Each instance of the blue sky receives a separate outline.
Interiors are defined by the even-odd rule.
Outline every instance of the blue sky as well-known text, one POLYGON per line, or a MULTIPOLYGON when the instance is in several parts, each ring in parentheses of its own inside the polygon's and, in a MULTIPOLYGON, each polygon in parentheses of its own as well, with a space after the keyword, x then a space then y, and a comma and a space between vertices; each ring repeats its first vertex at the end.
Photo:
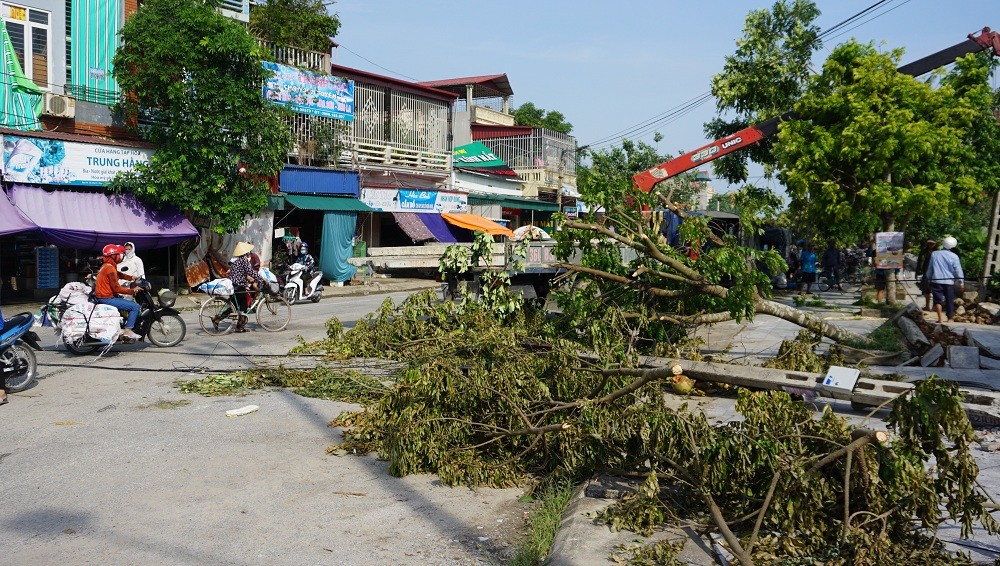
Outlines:
MULTIPOLYGON (((447 2, 435 0, 337 0, 331 9, 343 22, 333 60, 338 64, 403 79, 418 81, 506 73, 514 90, 513 105, 530 101, 541 108, 563 112, 580 145, 609 146, 608 138, 651 121, 709 91, 711 77, 721 70, 725 56, 733 53, 748 11, 771 7, 774 2, 733 0, 683 2, 635 0, 628 2, 586 2, 566 0, 487 2, 447 2)), ((886 0, 880 7, 846 28, 846 33, 829 38, 816 60, 817 68, 833 46, 852 38, 873 42, 885 49, 904 47, 904 64, 955 44, 986 26, 1000 30, 1000 0, 886 0)), ((639 129, 629 136, 652 144, 653 131, 659 131, 665 138, 655 146, 662 152, 688 151, 708 142, 701 126, 716 114, 713 99, 685 113, 639 129)), ((818 0, 820 29, 827 29, 871 5, 878 0, 818 0)), ((716 189, 728 190, 724 183, 715 182, 716 189)))

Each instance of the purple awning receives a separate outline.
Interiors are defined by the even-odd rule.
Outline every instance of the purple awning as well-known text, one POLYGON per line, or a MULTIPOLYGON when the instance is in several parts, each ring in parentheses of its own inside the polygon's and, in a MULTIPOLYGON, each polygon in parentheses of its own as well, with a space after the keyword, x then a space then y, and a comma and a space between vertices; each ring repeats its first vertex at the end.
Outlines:
POLYGON ((411 239, 415 243, 423 242, 435 239, 435 236, 419 218, 417 213, 405 212, 393 212, 392 214, 397 224, 411 239))
POLYGON ((155 210, 132 195, 109 195, 99 192, 81 192, 65 190, 48 190, 38 187, 14 185, 10 192, 11 199, 16 207, 41 230, 45 240, 62 247, 85 250, 99 250, 109 243, 134 242, 137 249, 151 249, 169 246, 198 236, 198 232, 182 213, 174 209, 155 210))
POLYGON ((422 223, 423 223, 438 242, 447 243, 456 243, 459 241, 451 231, 448 225, 439 214, 433 214, 426 213, 417 215, 422 223))
POLYGON ((0 236, 11 234, 34 231, 38 229, 38 226, 29 220, 17 209, 4 192, 0 189, 0 236))

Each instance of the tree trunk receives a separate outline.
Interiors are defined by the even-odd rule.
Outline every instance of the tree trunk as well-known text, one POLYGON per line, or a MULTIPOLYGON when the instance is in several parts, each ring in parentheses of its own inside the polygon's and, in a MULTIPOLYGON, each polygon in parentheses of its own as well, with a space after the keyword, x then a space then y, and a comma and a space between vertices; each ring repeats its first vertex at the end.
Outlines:
POLYGON ((864 341, 862 337, 849 331, 831 325, 820 319, 795 308, 777 302, 764 299, 757 299, 754 304, 757 313, 771 315, 793 323, 806 329, 838 342, 849 341, 864 341))

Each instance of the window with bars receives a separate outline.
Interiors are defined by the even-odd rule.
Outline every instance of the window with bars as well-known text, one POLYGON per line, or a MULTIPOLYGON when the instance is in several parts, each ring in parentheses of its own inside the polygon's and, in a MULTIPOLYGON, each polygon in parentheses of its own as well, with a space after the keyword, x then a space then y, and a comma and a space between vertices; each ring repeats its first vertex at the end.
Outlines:
POLYGON ((50 85, 49 69, 50 53, 50 12, 8 3, 1 3, 0 10, 15 52, 26 76, 42 89, 49 89, 50 85))

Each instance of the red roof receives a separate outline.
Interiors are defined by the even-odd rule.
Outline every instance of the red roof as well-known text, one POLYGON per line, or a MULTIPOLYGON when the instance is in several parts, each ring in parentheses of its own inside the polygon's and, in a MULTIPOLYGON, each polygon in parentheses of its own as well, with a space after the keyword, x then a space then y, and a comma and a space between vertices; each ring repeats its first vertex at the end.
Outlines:
POLYGON ((406 81, 338 65, 331 64, 331 74, 352 80, 366 82, 426 97, 450 102, 455 100, 459 96, 451 92, 422 84, 406 81))
POLYGON ((473 98, 510 96, 514 94, 506 74, 490 75, 448 79, 421 82, 422 85, 452 92, 462 97, 466 96, 466 85, 473 85, 473 98))
POLYGON ((526 136, 530 135, 532 131, 532 127, 528 126, 508 126, 492 125, 472 124, 471 129, 472 139, 475 141, 486 139, 520 136, 526 136))

